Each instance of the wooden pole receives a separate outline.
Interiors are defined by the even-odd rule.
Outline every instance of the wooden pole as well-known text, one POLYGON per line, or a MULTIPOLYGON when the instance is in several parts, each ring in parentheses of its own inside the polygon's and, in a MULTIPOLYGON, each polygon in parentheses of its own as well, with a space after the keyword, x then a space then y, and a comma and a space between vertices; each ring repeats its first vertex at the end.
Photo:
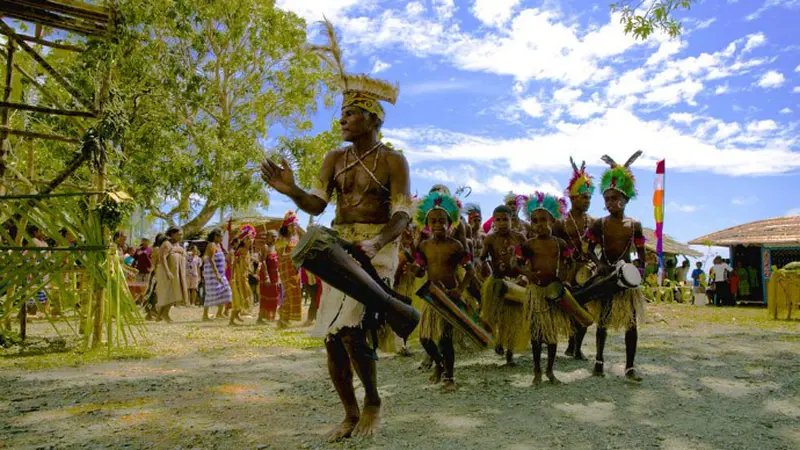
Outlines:
POLYGON ((79 144, 81 140, 77 138, 73 138, 59 135, 44 133, 32 132, 23 130, 13 129, 6 126, 0 126, 0 133, 41 139, 61 141, 63 142, 79 144))
POLYGON ((46 114, 70 116, 92 118, 96 117, 96 113, 88 111, 67 110, 43 107, 35 105, 30 105, 22 103, 4 101, 0 103, 0 108, 38 112, 46 114))
MULTIPOLYGON (((15 49, 14 39, 9 37, 7 42, 6 65, 6 74, 4 95, 3 97, 5 103, 10 99, 12 89, 13 61, 15 49)), ((10 142, 8 139, 8 133, 0 130, 0 180, 4 180, 7 161, 7 156, 10 151, 10 142)), ((0 120, 3 126, 7 128, 10 123, 9 108, 3 108, 0 111, 0 120)), ((0 183, 0 194, 5 194, 5 183, 0 183)))
MULTIPOLYGON (((81 104, 88 109, 92 109, 91 103, 84 99, 81 93, 69 83, 70 82, 54 68, 40 55, 31 47, 23 41, 17 42, 21 49, 27 53, 35 60, 72 96, 74 100, 81 104)), ((1 19, 0 21, 0 28, 8 37, 16 39, 17 33, 1 19)))
POLYGON ((69 51, 80 52, 86 51, 85 47, 76 45, 57 42, 50 41, 34 36, 19 34, 16 37, 20 40, 31 42, 53 48, 61 49, 69 51))
MULTIPOLYGON (((93 309, 94 317, 94 326, 92 338, 92 346, 97 347, 102 344, 103 325, 103 321, 105 317, 104 307, 105 285, 95 286, 94 293, 94 305, 93 309)), ((106 165, 105 156, 100 156, 100 165, 95 176, 95 191, 104 192, 106 187, 106 165)), ((110 232, 102 225, 102 237, 103 243, 109 242, 110 232)), ((99 194, 93 197, 93 206, 103 199, 99 194)), ((98 145, 106 145, 102 142, 98 142, 98 145)), ((108 258, 108 252, 105 252, 105 258, 108 258)), ((102 147, 99 151, 103 152, 102 147)), ((110 339, 109 335, 106 339, 110 339)))
MULTIPOLYGON (((15 63, 13 67, 47 99, 57 106, 60 105, 60 101, 57 96, 52 93, 34 77, 27 72, 26 70, 15 63)), ((82 134, 86 131, 86 127, 78 118, 71 116, 67 116, 75 125, 82 134)), ((0 57, 8 54, 0 48, 0 57)))

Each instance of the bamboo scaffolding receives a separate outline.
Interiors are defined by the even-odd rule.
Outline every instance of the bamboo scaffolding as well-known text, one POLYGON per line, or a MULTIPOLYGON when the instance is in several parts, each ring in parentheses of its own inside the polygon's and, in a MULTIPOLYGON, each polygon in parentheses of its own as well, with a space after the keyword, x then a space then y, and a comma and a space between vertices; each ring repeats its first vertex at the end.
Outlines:
POLYGON ((15 129, 4 126, 0 126, 0 133, 6 133, 11 135, 22 136, 32 138, 53 140, 77 144, 81 142, 80 139, 58 135, 53 134, 33 132, 22 130, 15 129))
POLYGON ((43 25, 87 35, 103 36, 107 33, 108 19, 105 21, 92 20, 88 21, 85 19, 57 14, 51 11, 39 8, 30 8, 22 5, 5 2, 0 2, 0 13, 5 16, 32 22, 43 25))
POLYGON ((68 15, 92 20, 100 22, 107 21, 109 14, 109 9, 84 3, 44 0, 14 0, 20 5, 26 5, 32 10, 38 10, 63 13, 68 15))
MULTIPOLYGON (((88 109, 92 110, 92 104, 83 98, 79 91, 70 84, 69 81, 54 68, 37 52, 24 41, 18 41, 17 43, 21 49, 27 53, 43 67, 63 88, 69 92, 73 99, 88 109)), ((0 20, 0 31, 16 41, 17 37, 16 32, 8 25, 4 21, 0 20)))
MULTIPOLYGON (((57 96, 51 92, 34 77, 31 75, 23 68, 16 63, 15 62, 13 67, 43 95, 47 99, 57 106, 61 103, 57 96)), ((71 116, 67 116, 78 128, 81 133, 86 132, 86 127, 78 118, 71 116)), ((6 52, 0 48, 0 56, 7 56, 6 52)))
POLYGON ((35 36, 31 36, 22 34, 18 34, 17 37, 20 40, 31 42, 49 47, 54 48, 77 52, 82 52, 87 51, 85 47, 76 45, 57 42, 49 41, 35 36))
POLYGON ((3 108, 19 110, 23 110, 48 114, 69 116, 80 117, 95 118, 96 114, 92 112, 75 110, 65 110, 61 109, 44 107, 33 105, 4 101, 0 102, 0 108, 3 108))

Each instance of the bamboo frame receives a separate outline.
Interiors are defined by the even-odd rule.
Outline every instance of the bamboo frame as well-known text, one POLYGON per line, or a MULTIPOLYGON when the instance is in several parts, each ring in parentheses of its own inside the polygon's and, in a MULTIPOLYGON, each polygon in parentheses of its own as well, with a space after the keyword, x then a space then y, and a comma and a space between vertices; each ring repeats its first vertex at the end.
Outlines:
POLYGON ((82 52, 86 51, 86 47, 70 44, 68 44, 50 41, 34 36, 31 36, 22 34, 18 34, 17 37, 20 40, 31 42, 49 47, 54 48, 77 52, 82 52))
MULTIPOLYGON (((81 104, 89 110, 93 109, 91 102, 84 99, 78 90, 73 87, 66 78, 62 75, 54 68, 37 52, 24 41, 17 41, 17 45, 37 62, 71 95, 74 100, 81 104)), ((14 40, 17 40, 17 33, 4 21, 0 19, 0 33, 5 34, 14 40)))
POLYGON ((4 126, 0 126, 0 133, 6 133, 11 135, 22 136, 32 138, 46 139, 78 144, 81 143, 81 140, 76 138, 67 137, 59 135, 33 132, 22 130, 15 129, 4 126))
MULTIPOLYGON (((14 63, 14 68, 46 98, 58 106, 60 104, 60 100, 43 85, 33 76, 28 73, 25 69, 14 63)), ((81 133, 86 132, 86 127, 77 117, 67 116, 78 128, 81 133)), ((7 56, 6 52, 0 48, 0 56, 7 56)))
POLYGON ((54 108, 50 108, 33 105, 4 101, 0 102, 0 108, 5 108, 9 109, 22 110, 37 112, 48 114, 69 116, 93 118, 97 117, 95 113, 87 111, 71 110, 66 110, 54 108))
MULTIPOLYGON (((107 33, 110 20, 108 16, 102 19, 65 15, 64 13, 48 9, 57 4, 51 1, 39 0, 18 0, 14 3, 6 2, 0 2, 0 13, 5 16, 28 21, 47 26, 61 29, 87 35, 103 36, 107 33), (39 3, 40 6, 23 5, 22 2, 29 3, 39 3)), ((82 14, 87 14, 83 10, 82 14)))

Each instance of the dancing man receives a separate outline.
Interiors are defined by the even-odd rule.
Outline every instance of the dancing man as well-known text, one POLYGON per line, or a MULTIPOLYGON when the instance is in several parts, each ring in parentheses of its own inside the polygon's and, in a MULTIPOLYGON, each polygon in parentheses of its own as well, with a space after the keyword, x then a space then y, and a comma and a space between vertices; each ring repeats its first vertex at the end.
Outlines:
MULTIPOLYGON (((344 96, 340 121, 343 141, 352 142, 350 146, 330 151, 325 157, 314 189, 309 193, 297 186, 292 169, 284 159, 280 164, 268 159, 262 165, 262 178, 274 189, 290 197, 299 208, 313 215, 322 215, 332 195, 336 193, 336 211, 334 227, 343 239, 353 241, 370 258, 379 275, 392 280, 398 261, 397 239, 409 223, 411 202, 408 165, 404 156, 383 144, 378 137, 386 115, 379 101, 395 102, 399 89, 396 85, 362 75, 354 76, 341 71, 341 56, 332 25, 326 21, 325 26, 330 45, 317 48, 330 53, 324 58, 333 62, 339 72, 344 96)), ((366 341, 372 325, 363 323, 366 318, 364 305, 325 284, 314 333, 325 337, 329 373, 345 410, 345 419, 328 434, 329 442, 352 436, 372 436, 377 428, 381 403, 377 388, 376 362, 377 358, 374 348, 366 341), (365 392, 364 408, 360 410, 355 394, 351 364, 361 381, 365 392)))
MULTIPOLYGON (((565 282, 573 287, 581 286, 588 280, 595 269, 595 266, 589 254, 589 246, 588 231, 594 219, 587 213, 591 203, 591 198, 595 188, 592 178, 585 170, 585 160, 581 165, 580 170, 570 156, 573 173, 567 187, 566 193, 569 197, 571 205, 569 213, 555 224, 553 231, 554 235, 566 241, 573 250, 571 263, 565 277, 565 282)), ((587 360, 581 349, 587 329, 575 321, 573 321, 574 334, 569 339, 565 354, 579 360, 587 360)))
MULTIPOLYGON (((628 202, 636 197, 635 180, 629 166, 641 155, 642 151, 636 151, 624 165, 620 165, 606 155, 601 158, 611 167, 602 174, 601 186, 606 208, 609 214, 605 217, 594 221, 589 234, 590 240, 589 251, 590 255, 598 266, 599 273, 605 275, 612 273, 620 263, 630 263, 632 245, 641 261, 645 260, 645 243, 641 223, 634 219, 625 216, 625 208, 628 202), (594 251, 598 245, 601 250, 602 257, 598 258, 594 251)), ((626 363, 625 374, 628 379, 641 382, 642 378, 634 366, 634 362, 638 340, 637 326, 644 316, 646 301, 640 287, 625 290, 599 302, 595 311, 597 327, 596 339, 597 351, 593 375, 604 376, 604 362, 603 355, 608 328, 625 330, 626 363)))

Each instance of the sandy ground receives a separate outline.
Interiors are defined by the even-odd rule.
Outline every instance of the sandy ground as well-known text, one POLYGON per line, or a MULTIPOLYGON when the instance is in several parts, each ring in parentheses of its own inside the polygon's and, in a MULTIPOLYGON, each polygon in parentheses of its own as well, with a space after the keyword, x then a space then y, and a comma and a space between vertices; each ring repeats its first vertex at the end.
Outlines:
MULTIPOLYGON (((277 332, 272 325, 229 328, 222 322, 201 323, 199 308, 177 308, 174 324, 151 324, 143 349, 154 357, 100 362, 84 361, 67 351, 64 357, 7 352, 0 356, 0 448, 310 449, 334 448, 419 449, 720 449, 800 449, 800 322, 768 322, 764 308, 719 308, 685 305, 661 305, 650 307, 648 323, 641 330, 637 365, 647 376, 640 385, 625 382, 622 335, 613 332, 605 354, 609 374, 604 378, 590 377, 590 363, 558 357, 555 374, 566 384, 532 388, 531 355, 522 355, 516 368, 507 368, 491 350, 457 357, 456 377, 460 390, 450 395, 426 383, 427 374, 416 369, 423 352, 415 345, 413 358, 382 354, 379 364, 379 381, 384 407, 382 427, 377 438, 326 444, 321 436, 342 417, 339 402, 326 375, 324 351, 319 340, 305 338, 301 328, 277 332)), ((52 327, 40 321, 31 325, 31 336, 53 335, 52 327)), ((590 356, 594 350, 594 331, 590 330, 584 350, 590 356)))

